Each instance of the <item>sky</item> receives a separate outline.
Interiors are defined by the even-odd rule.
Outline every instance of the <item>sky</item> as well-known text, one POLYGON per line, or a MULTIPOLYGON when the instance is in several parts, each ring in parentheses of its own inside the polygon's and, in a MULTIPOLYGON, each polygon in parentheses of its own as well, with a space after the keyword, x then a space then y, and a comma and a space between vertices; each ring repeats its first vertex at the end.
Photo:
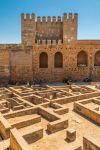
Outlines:
POLYGON ((21 43, 21 21, 20 14, 23 13, 34 13, 38 16, 58 16, 58 15, 62 16, 64 12, 68 13, 70 12, 79 14, 78 27, 78 39, 100 39, 100 0, 0 0, 0 44, 11 43, 21 43))

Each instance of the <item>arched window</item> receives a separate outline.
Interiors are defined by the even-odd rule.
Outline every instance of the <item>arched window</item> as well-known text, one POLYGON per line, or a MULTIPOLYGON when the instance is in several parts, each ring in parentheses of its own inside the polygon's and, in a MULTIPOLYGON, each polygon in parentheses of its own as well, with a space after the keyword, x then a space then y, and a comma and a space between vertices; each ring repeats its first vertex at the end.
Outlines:
POLYGON ((62 68, 63 66, 63 56, 61 52, 57 52, 55 55, 54 60, 54 64, 55 68, 62 68))
POLYGON ((40 68, 48 68, 48 57, 47 53, 43 52, 40 54, 39 62, 41 63, 39 63, 40 65, 39 64, 40 68))
POLYGON ((94 60, 94 65, 96 66, 100 66, 100 51, 99 51, 97 52, 96 52, 94 60))
POLYGON ((88 66, 88 56, 86 52, 84 51, 82 51, 78 53, 77 58, 77 66, 81 67, 85 67, 88 66))

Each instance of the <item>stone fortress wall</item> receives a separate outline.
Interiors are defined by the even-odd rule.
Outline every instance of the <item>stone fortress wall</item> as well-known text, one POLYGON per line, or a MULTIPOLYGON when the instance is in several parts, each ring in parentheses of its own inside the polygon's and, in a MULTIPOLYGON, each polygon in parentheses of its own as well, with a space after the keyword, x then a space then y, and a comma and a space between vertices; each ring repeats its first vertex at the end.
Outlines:
POLYGON ((22 43, 20 44, 1 44, 0 47, 0 78, 3 81, 11 79, 16 80, 31 80, 35 79, 51 81, 61 81, 65 78, 71 77, 72 79, 77 80, 82 80, 87 77, 90 78, 95 81, 99 80, 100 76, 100 40, 78 40, 77 38, 78 22, 78 14, 73 14, 69 13, 69 14, 64 13, 63 17, 57 16, 59 17, 35 17, 35 14, 29 15, 31 14, 22 14, 21 17, 22 34, 21 39, 22 37, 22 43))

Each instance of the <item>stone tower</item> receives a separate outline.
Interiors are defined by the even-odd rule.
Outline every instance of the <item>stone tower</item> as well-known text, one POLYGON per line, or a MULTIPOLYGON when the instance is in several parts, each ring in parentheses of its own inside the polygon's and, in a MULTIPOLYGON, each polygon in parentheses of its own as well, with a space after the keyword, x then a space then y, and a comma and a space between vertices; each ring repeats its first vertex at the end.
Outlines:
POLYGON ((21 27, 22 31, 21 29, 22 44, 25 45, 33 45, 35 43, 35 39, 36 27, 35 18, 35 14, 30 14, 32 15, 28 14, 24 15, 26 14, 22 14, 21 17, 21 27))
POLYGON ((77 36, 78 22, 78 14, 74 14, 70 13, 68 14, 64 13, 63 18, 63 43, 66 43, 77 40, 77 36))
POLYGON ((70 13, 68 14, 64 13, 63 17, 58 16, 58 17, 53 16, 53 17, 48 16, 47 19, 45 16, 41 17, 39 15, 36 19, 35 16, 35 14, 22 14, 21 20, 22 24, 22 44, 25 45, 34 45, 35 43, 40 44, 48 44, 57 43, 61 42, 65 44, 69 42, 77 40, 77 36, 78 20, 78 14, 74 14, 70 13))

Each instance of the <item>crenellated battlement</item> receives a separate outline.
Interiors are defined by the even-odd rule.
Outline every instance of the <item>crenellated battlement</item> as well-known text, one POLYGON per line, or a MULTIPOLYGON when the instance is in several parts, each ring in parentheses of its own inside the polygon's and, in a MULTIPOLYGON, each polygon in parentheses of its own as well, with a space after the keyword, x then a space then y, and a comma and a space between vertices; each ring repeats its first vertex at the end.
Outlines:
POLYGON ((21 16, 22 20, 28 20, 35 19, 35 14, 34 13, 30 14, 28 13, 26 14, 22 13, 21 16))
POLYGON ((69 14, 65 13, 64 12, 63 16, 46 16, 36 16, 33 12, 32 14, 26 13, 28 14, 23 14, 21 15, 22 25, 22 43, 28 45, 26 44, 30 45, 33 44, 37 41, 41 41, 46 40, 51 41, 56 40, 58 44, 59 39, 60 40, 61 40, 65 43, 72 41, 77 39, 77 28, 78 14, 74 13, 76 14, 68 13, 69 14), (33 40, 34 38, 34 42, 33 40))
POLYGON ((47 16, 41 16, 43 17, 39 16, 35 17, 37 16, 33 13, 31 14, 27 13, 27 14, 22 13, 21 16, 22 20, 30 20, 35 19, 35 22, 42 22, 40 23, 45 22, 59 22, 68 21, 70 18, 70 20, 74 20, 78 18, 78 14, 76 13, 73 14, 71 13, 66 14, 68 13, 64 13, 62 17, 61 16, 55 17, 57 16, 51 16, 53 17, 49 16, 45 17, 47 16))
POLYGON ((63 21, 73 20, 78 19, 78 14, 77 13, 71 14, 73 13, 67 13, 69 14, 65 13, 63 15, 63 21))

